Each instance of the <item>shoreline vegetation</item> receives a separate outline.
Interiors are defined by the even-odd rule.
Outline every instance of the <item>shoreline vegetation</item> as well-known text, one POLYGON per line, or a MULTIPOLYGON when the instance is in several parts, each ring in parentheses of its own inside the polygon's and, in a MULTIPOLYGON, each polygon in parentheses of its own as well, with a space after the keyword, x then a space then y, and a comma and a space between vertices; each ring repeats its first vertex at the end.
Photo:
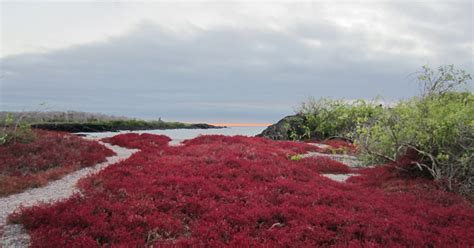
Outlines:
POLYGON ((76 133, 81 132, 108 132, 129 131, 150 130, 181 129, 213 129, 226 128, 203 123, 187 123, 175 122, 155 121, 133 120, 117 121, 104 121, 80 123, 54 122, 56 123, 42 123, 32 124, 31 127, 34 128, 55 131, 60 131, 76 133))
POLYGON ((50 111, 46 112, 0 112, 0 121, 6 123, 8 118, 12 119, 11 123, 21 123, 26 124, 33 128, 54 131, 60 131, 73 133, 86 132, 108 132, 129 131, 165 129, 213 129, 226 128, 226 126, 218 125, 220 126, 203 123, 189 123, 164 121, 160 118, 157 120, 144 120, 90 113, 73 111, 61 112, 55 112, 50 111))

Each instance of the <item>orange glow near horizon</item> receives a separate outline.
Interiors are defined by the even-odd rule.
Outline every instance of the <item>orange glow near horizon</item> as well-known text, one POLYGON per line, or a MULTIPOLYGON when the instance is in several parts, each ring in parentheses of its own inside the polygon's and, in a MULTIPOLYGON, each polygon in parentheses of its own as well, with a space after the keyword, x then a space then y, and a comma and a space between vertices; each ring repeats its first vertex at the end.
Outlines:
POLYGON ((264 123, 209 123, 210 125, 219 126, 236 127, 266 127, 271 125, 272 124, 264 123))

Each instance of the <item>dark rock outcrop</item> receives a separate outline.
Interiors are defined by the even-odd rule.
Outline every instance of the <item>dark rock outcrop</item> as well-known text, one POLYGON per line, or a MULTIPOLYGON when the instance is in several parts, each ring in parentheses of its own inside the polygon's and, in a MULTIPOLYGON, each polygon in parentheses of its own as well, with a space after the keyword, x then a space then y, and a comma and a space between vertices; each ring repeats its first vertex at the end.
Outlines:
POLYGON ((301 130, 304 125, 305 120, 303 116, 299 115, 291 115, 285 117, 276 123, 270 126, 264 130, 261 134, 257 135, 257 137, 264 137, 269 138, 275 140, 291 140, 291 133, 294 132, 299 134, 305 131, 301 130))

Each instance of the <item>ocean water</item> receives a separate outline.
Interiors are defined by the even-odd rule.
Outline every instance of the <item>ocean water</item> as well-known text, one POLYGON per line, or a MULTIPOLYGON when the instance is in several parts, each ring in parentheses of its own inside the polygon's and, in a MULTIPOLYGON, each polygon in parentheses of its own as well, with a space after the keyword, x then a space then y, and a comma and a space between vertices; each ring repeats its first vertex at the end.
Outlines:
POLYGON ((226 127, 228 128, 214 129, 181 129, 159 130, 131 131, 111 132, 87 133, 77 133, 80 134, 84 134, 90 137, 96 138, 100 138, 109 137, 119 134, 126 133, 143 133, 158 134, 165 135, 169 137, 175 142, 179 142, 187 139, 191 139, 201 135, 208 135, 217 134, 231 136, 237 135, 250 136, 254 136, 262 132, 266 127, 226 127))

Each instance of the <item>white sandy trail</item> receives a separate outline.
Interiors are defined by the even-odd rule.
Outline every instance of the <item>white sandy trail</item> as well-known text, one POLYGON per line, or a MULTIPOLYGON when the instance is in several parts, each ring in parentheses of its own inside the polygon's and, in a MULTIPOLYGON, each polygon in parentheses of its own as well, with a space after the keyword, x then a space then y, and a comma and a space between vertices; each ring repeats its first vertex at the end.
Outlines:
POLYGON ((355 156, 339 154, 328 154, 316 152, 309 152, 307 153, 302 155, 303 158, 308 157, 328 157, 332 159, 340 162, 352 168, 357 168, 362 167, 362 164, 359 159, 355 156))
POLYGON ((8 216, 21 206, 27 207, 43 203, 49 203, 68 198, 79 190, 75 186, 80 179, 92 174, 96 173, 108 166, 128 158, 134 153, 138 151, 137 149, 129 149, 100 142, 102 144, 113 151, 118 155, 108 157, 106 161, 92 167, 88 167, 78 170, 67 175, 58 180, 49 183, 43 187, 30 189, 24 192, 0 198, 0 228, 3 228, 3 234, 0 247, 27 247, 29 242, 29 237, 23 229, 21 225, 6 225, 6 221, 8 216))
MULTIPOLYGON (((309 152, 307 153, 302 155, 303 158, 308 157, 328 157, 332 159, 340 162, 347 165, 348 167, 353 168, 358 168, 362 167, 362 163, 360 161, 356 156, 336 154, 328 154, 317 152, 309 152)), ((355 174, 349 173, 351 174, 320 174, 328 178, 338 182, 344 183, 349 177, 358 175, 359 174, 355 174)), ((330 146, 322 144, 314 143, 308 143, 310 144, 324 149, 330 147, 330 146)))

